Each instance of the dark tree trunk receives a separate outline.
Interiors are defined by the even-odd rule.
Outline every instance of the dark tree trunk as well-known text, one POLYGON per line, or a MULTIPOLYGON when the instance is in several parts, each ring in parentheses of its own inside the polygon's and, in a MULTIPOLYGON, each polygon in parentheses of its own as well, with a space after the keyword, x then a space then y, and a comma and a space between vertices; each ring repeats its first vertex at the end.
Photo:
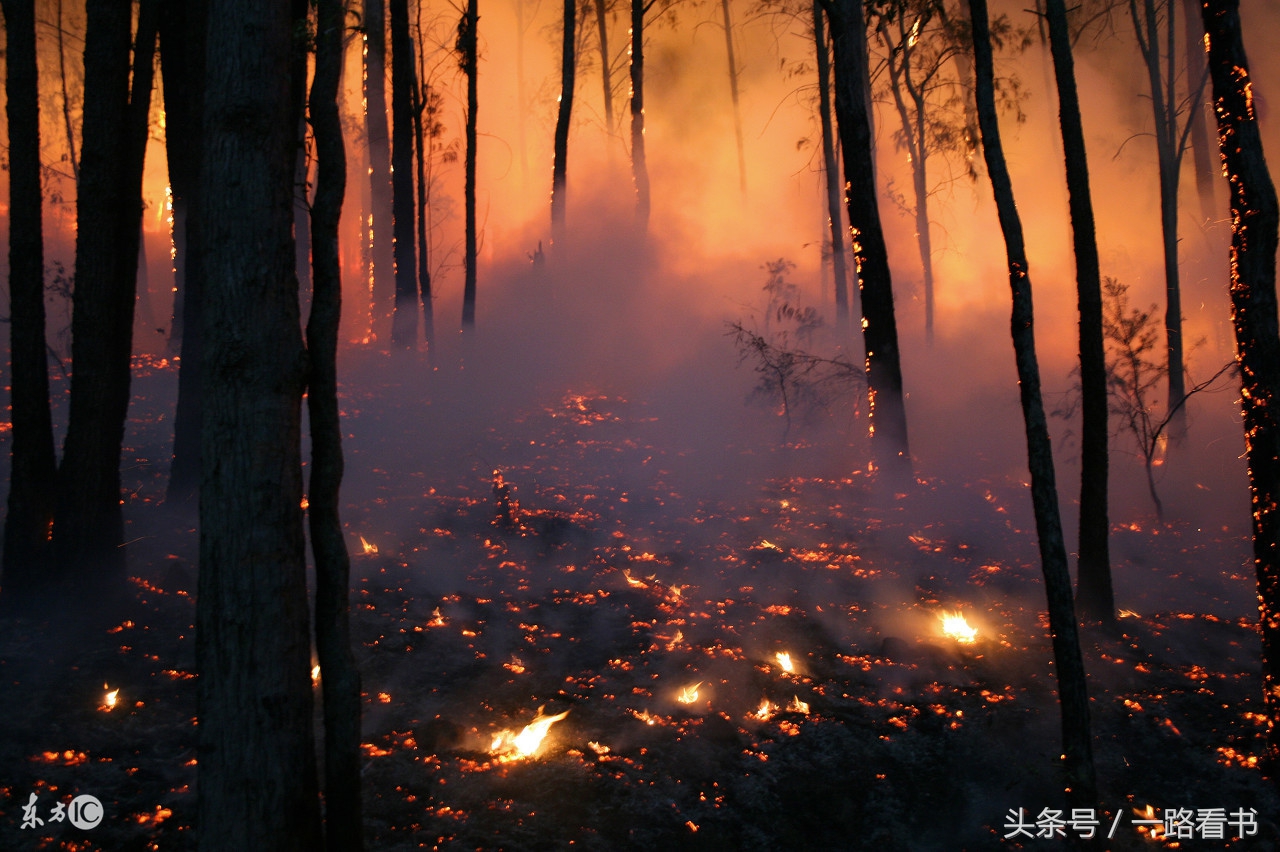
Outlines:
POLYGON ((217 463, 205 465, 200 501, 200 564, 197 612, 199 747, 197 842, 202 849, 314 850, 321 847, 313 734, 309 631, 302 509, 300 406, 305 377, 292 238, 293 175, 297 127, 294 34, 297 21, 290 4, 234 0, 210 0, 200 224, 206 244, 203 456, 217 463))
POLYGON ((847 206, 855 258, 859 275, 870 406, 870 426, 877 465, 896 477, 909 477, 911 465, 891 276, 877 202, 871 130, 867 117, 867 73, 866 27, 862 4, 856 0, 821 0, 831 28, 834 49, 835 105, 843 158, 847 206))
POLYGON ((551 205, 551 223, 553 243, 563 236, 566 213, 567 149, 574 93, 576 72, 575 46, 576 42, 576 0, 563 0, 563 25, 561 79, 561 92, 554 135, 553 174, 551 205))
POLYGON ((200 447, 201 411, 201 310, 203 299, 201 232, 189 225, 199 205, 199 172, 203 141, 200 123, 203 109, 205 36, 207 0, 192 0, 182 3, 164 2, 161 9, 160 43, 166 122, 166 146, 174 215, 175 275, 176 295, 170 345, 178 344, 180 355, 178 395, 174 426, 174 448, 167 499, 173 502, 190 501, 198 491, 201 473, 200 447))
POLYGON ((613 94, 611 71, 612 62, 608 47, 608 26, 606 0, 595 0, 594 5, 597 25, 603 89, 603 102, 607 137, 612 137, 614 129, 613 94))
POLYGON ((631 0, 631 58, 630 62, 631 102, 631 157, 633 178, 636 195, 637 220, 642 230, 647 230, 650 216, 650 185, 645 154, 643 85, 644 81, 644 23, 646 8, 646 0, 631 0))
POLYGON ((465 199, 465 273, 462 324, 464 331, 473 330, 475 325, 477 241, 476 224, 476 157, 478 96, 477 79, 478 64, 477 51, 478 0, 469 0, 459 29, 458 46, 462 55, 463 69, 468 79, 467 95, 468 99, 466 137, 464 191, 465 199))
POLYGON ((80 594, 113 587, 124 578, 123 518, 121 504, 120 460, 130 393, 132 338, 141 214, 141 184, 152 83, 158 11, 158 0, 148 0, 141 4, 132 92, 130 88, 131 6, 130 0, 92 0, 87 5, 85 49, 85 97, 81 175, 78 194, 70 411, 62 461, 58 474, 53 545, 58 571, 77 582, 90 581, 80 594))
POLYGON ((1280 505, 1280 342, 1280 329, 1277 322, 1276 259, 1280 208, 1265 160, 1241 30, 1237 0, 1207 0, 1201 10, 1209 44, 1209 61, 1221 154, 1230 189, 1232 240, 1230 259, 1230 290, 1242 389, 1243 424, 1250 483, 1254 561, 1257 580, 1262 640, 1263 695, 1268 719, 1268 760, 1273 770, 1280 759, 1280 505))
POLYGON ((390 341, 395 289, 393 235, 393 194, 389 164, 391 156, 388 129, 385 81, 386 43, 386 8, 384 0, 364 0, 366 43, 365 63, 366 133, 370 166, 370 199, 372 224, 367 226, 370 230, 372 265, 371 322, 374 340, 390 341))
POLYGON ((348 596, 350 563, 339 515, 339 491, 344 468, 337 394, 336 357, 341 309, 341 273, 339 253, 339 226, 346 181, 346 160, 337 100, 343 52, 344 3, 340 0, 320 0, 317 10, 316 67, 310 97, 310 117, 316 144, 318 163, 316 192, 311 211, 311 236, 314 290, 307 332, 309 370, 308 402, 312 450, 308 513, 316 571, 316 644, 322 678, 327 849, 359 851, 362 847, 360 765, 360 678, 351 649, 348 596))
MULTIPOLYGON (((413 111, 416 148, 415 164, 418 190, 416 206, 418 280, 423 318, 423 332, 429 358, 433 356, 435 347, 430 258, 431 249, 429 227, 431 186, 428 171, 435 134, 435 110, 432 90, 424 80, 425 70, 416 64, 413 111)), ((416 8, 418 17, 417 26, 420 41, 422 32, 421 17, 423 3, 419 2, 416 8)))
POLYGON ((1081 383, 1082 390, 1081 485, 1079 532, 1078 605, 1081 618, 1110 624, 1116 618, 1109 559, 1108 524, 1108 414, 1107 383, 1102 324, 1102 305, 1098 251, 1089 183, 1087 160, 1064 0, 1047 0, 1046 9, 1057 88, 1076 265, 1081 383))
POLYGON ((993 57, 986 0, 969 0, 974 46, 975 96, 983 150, 1005 242, 1013 306, 1011 326, 1026 435, 1033 504, 1052 636, 1062 718, 1063 759, 1070 800, 1080 807, 1093 807, 1097 797, 1096 779, 1092 753, 1087 686, 1073 602, 1071 583, 1060 515, 1050 437, 1043 405, 1035 344, 1032 290, 1023 234, 1000 138, 995 99, 993 57))
POLYGON ((1184 34, 1184 56, 1186 77, 1194 94, 1188 106, 1187 120, 1190 125, 1190 139, 1197 192, 1200 207, 1202 227, 1216 219, 1218 215, 1214 194, 1216 174, 1212 145, 1207 129, 1208 120, 1206 116, 1204 91, 1195 92, 1196 81, 1202 80, 1207 69, 1203 39, 1204 31, 1199 12, 1199 3, 1194 0, 1181 0, 1185 19, 1184 34))
POLYGON ((49 584, 49 537, 54 511, 55 453, 51 421, 45 327, 42 212, 37 60, 33 0, 3 0, 6 37, 6 82, 9 149, 9 270, 12 433, 10 487, 3 545, 3 589, 7 597, 34 591, 49 584))
POLYGON ((843 217, 840 200, 840 180, 838 171, 830 92, 831 83, 830 64, 823 15, 820 0, 813 0, 813 22, 819 93, 819 108, 822 136, 827 204, 827 218, 829 225, 834 278, 837 325, 843 332, 848 329, 850 312, 848 279, 842 223, 843 217))
POLYGON ((415 221, 413 95, 416 85, 416 70, 410 30, 407 0, 390 0, 390 23, 392 43, 393 169, 395 284, 396 292, 392 343, 400 349, 414 349, 417 345, 418 313, 418 294, 415 221))
POLYGON ((740 191, 745 196, 747 189, 747 183, 744 146, 739 95, 739 77, 733 42, 733 31, 729 0, 720 0, 725 38, 735 135, 739 174, 740 191))

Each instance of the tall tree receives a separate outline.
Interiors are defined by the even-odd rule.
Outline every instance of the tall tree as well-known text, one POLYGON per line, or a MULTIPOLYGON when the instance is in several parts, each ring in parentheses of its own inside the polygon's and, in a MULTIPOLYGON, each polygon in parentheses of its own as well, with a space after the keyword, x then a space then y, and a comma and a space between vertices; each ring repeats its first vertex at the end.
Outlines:
MULTIPOLYGON (((416 69, 413 92, 413 114, 416 158, 415 162, 418 191, 416 214, 418 249, 418 283, 421 297, 423 318, 423 332, 429 356, 433 354, 435 345, 433 299, 430 263, 431 248, 429 227, 431 184, 430 169, 435 141, 443 130, 438 118, 440 96, 429 84, 422 51, 416 51, 416 69)), ((415 5, 417 38, 421 44, 423 36, 422 18, 423 0, 415 5)))
POLYGON ((196 619, 199 727, 197 844, 204 849, 314 850, 321 847, 313 734, 310 644, 302 511, 301 408, 306 362, 301 336, 292 229, 293 174, 298 114, 293 35, 299 22, 290 4, 235 0, 210 0, 200 217, 207 252, 204 327, 203 456, 218 463, 205 465, 200 498, 200 565, 196 619))
POLYGON ((1052 449, 1043 403, 1035 342, 1032 288, 1022 226, 1003 152, 996 109, 993 52, 986 0, 969 0, 974 56, 976 108, 985 159, 1005 243, 1012 304, 1011 327, 1026 436, 1033 505, 1052 636, 1062 722, 1063 759, 1071 801, 1083 807, 1092 807, 1096 799, 1096 777, 1092 754, 1087 687, 1058 502, 1052 449))
POLYGON ((418 276, 415 246, 416 235, 415 223, 413 95, 416 88, 416 69, 409 23, 408 0, 389 0, 392 47, 393 169, 395 300, 392 344, 406 350, 417 346, 418 311, 418 276))
POLYGON ((728 68, 738 164, 740 190, 745 196, 747 189, 746 168, 739 93, 739 71, 734 49, 732 21, 729 0, 720 0, 723 28, 725 36, 728 68))
POLYGON ((869 400, 870 426, 877 465, 896 477, 909 476, 911 470, 903 385, 890 270, 877 201, 871 129, 868 117, 868 62, 865 19, 861 0, 822 0, 832 35, 834 59, 835 103, 843 162, 851 237, 860 285, 869 400))
MULTIPOLYGON (((360 678, 351 649, 348 602, 350 562, 339 514, 339 492, 344 468, 337 391, 336 357, 341 310, 341 272, 339 252, 339 225, 346 180, 346 160, 337 98, 343 58, 344 0, 318 0, 315 72, 310 94, 309 115, 316 143, 317 163, 316 193, 311 208, 311 227, 313 299, 307 328, 308 402, 312 451, 308 504, 312 548, 316 565, 315 634, 321 674, 324 727, 326 837, 328 849, 358 852, 362 848, 360 766, 360 678)), ((392 20, 395 33, 396 0, 392 0, 392 20)), ((393 42, 393 63, 401 49, 393 42)))
POLYGON ((598 36, 598 45, 600 56, 606 134, 611 137, 614 129, 612 62, 608 46, 608 10, 606 0, 596 0, 593 4, 595 12, 598 36))
POLYGON ((1129 10, 1148 76, 1149 93, 1153 111, 1158 165, 1163 256, 1165 270, 1166 306, 1164 325, 1166 339, 1167 377, 1166 409, 1171 419, 1172 431, 1176 438, 1185 432, 1185 401, 1186 393, 1182 328, 1181 290, 1178 260, 1178 193, 1183 155, 1188 145, 1189 135, 1198 117, 1190 107, 1200 101, 1206 70, 1197 80, 1185 79, 1186 95, 1182 98, 1177 91, 1178 68, 1175 35, 1175 11, 1179 0, 1141 0, 1141 11, 1137 0, 1129 0, 1129 10))
POLYGON ((372 267, 370 275, 372 316, 371 323, 375 339, 388 340, 395 299, 393 233, 393 195, 390 170, 391 149, 388 130, 385 80, 386 76, 386 0, 364 0, 365 51, 364 56, 366 114, 365 119, 369 161, 371 220, 368 226, 372 267))
MULTIPOLYGON (((1200 92, 1188 106, 1189 112, 1187 119, 1190 125, 1190 146, 1192 151, 1194 171, 1202 225, 1213 221, 1217 217, 1214 190, 1216 175, 1211 148, 1214 143, 1209 138, 1204 92, 1200 92)), ((1187 80, 1199 80, 1205 76, 1207 67, 1203 41, 1204 33, 1197 0, 1181 0, 1185 22, 1184 29, 1184 50, 1185 72, 1187 80)))
POLYGON ((203 289, 202 256, 199 229, 188 228, 189 214, 198 204, 200 157, 203 141, 200 125, 204 92, 205 30, 207 15, 207 0, 190 0, 182 3, 162 2, 159 35, 166 123, 165 135, 172 204, 175 277, 175 313, 169 343, 177 344, 180 355, 178 395, 174 424, 174 446, 167 499, 176 502, 193 498, 200 483, 201 311, 203 289))
POLYGON ((464 73, 468 78, 467 101, 464 190, 465 202, 465 273, 462 324, 464 331, 475 329, 477 244, 476 221, 476 160, 478 93, 478 41, 477 37, 478 15, 478 0, 469 0, 459 23, 456 45, 464 73))
POLYGON ((1066 10, 1064 0, 1046 0, 1046 13, 1058 98, 1076 268, 1082 401, 1081 474, 1077 602, 1081 618, 1110 623, 1116 618, 1109 557, 1108 486, 1108 395, 1102 320, 1100 268, 1086 153, 1066 10))
POLYGON ((573 103, 576 74, 576 57, 575 53, 577 6, 576 0, 563 0, 562 31, 561 93, 559 99, 554 137, 553 156, 553 176, 551 202, 551 222, 553 241, 563 236, 566 212, 567 153, 569 132, 573 103))
POLYGON ((4 15, 6 37, 6 84, 9 148, 9 276, 12 433, 10 487, 3 545, 3 588, 7 594, 34 590, 47 583, 49 535, 54 513, 55 454, 50 410, 45 325, 38 74, 33 0, 5 0, 0 5, 4 15))
POLYGON ((1242 387, 1242 408, 1252 514, 1253 552, 1258 591, 1262 647, 1263 693, 1267 716, 1268 762, 1273 770, 1280 760, 1280 503, 1280 324, 1277 320, 1276 267, 1280 207, 1265 159, 1255 108, 1253 85, 1243 41, 1238 0, 1207 0, 1202 7, 1222 163, 1229 183, 1232 230, 1230 257, 1230 293, 1242 387))
POLYGON ((85 95, 81 171, 78 195, 70 409, 62 461, 58 472, 53 541, 55 560, 63 573, 109 587, 123 578, 125 562, 121 500, 120 461, 130 392, 132 337, 142 205, 141 185, 153 75, 153 62, 158 23, 158 0, 141 3, 136 44, 131 45, 132 3, 127 0, 91 0, 87 5, 85 48, 85 95), (130 89, 130 46, 135 56, 130 89))
POLYGON ((644 29, 646 12, 655 0, 631 0, 631 48, 630 71, 631 93, 631 126, 630 133, 632 170, 636 196, 637 220, 642 230, 647 230, 650 216, 650 193, 649 178, 645 153, 644 117, 644 29))
POLYGON ((825 25, 820 0, 814 0, 812 12, 819 95, 819 112, 821 125, 826 199, 835 287, 835 300, 837 323, 842 331, 848 328, 849 321, 849 294, 844 237, 842 229, 843 215, 840 208, 840 182, 838 171, 831 103, 831 73, 825 25))

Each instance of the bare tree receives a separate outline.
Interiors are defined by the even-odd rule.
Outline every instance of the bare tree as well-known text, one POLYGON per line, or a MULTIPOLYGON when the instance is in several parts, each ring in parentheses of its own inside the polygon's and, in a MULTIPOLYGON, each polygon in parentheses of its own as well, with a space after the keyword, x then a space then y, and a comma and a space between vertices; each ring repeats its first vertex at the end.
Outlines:
POLYGON ((468 79, 467 98, 464 192, 465 198, 465 272, 462 325, 464 331, 473 330, 475 325, 477 241, 476 222, 476 158, 478 95, 478 0, 469 0, 459 23, 455 46, 464 73, 468 79))
POLYGON ((395 297, 392 342, 398 348, 413 349, 417 343, 419 285, 416 252, 413 103, 416 87, 416 71, 407 0, 389 0, 392 47, 393 171, 394 260, 395 264, 395 297))
POLYGON ((842 182, 839 177, 831 101, 831 70, 821 0, 814 0, 812 9, 813 31, 818 79, 819 115, 821 124, 827 220, 829 225, 831 254, 833 270, 837 327, 843 332, 849 327, 849 277, 846 264, 841 197, 842 182))
POLYGON ((576 71, 577 0, 563 0, 562 29, 561 86, 554 137, 553 174, 551 201, 551 222, 553 241, 562 236, 565 224, 568 139, 573 106, 576 71))
POLYGON ((985 0, 969 0, 972 20, 977 109, 982 138, 982 146, 1006 246, 1007 265, 1012 296, 1011 327, 1026 436, 1033 505, 1052 636, 1062 718, 1063 756, 1070 801, 1092 808, 1097 796, 1086 678, 1079 639, 1058 502, 1052 449, 1043 403, 1035 344, 1032 288, 1022 228, 1003 151, 996 112, 992 42, 985 0))

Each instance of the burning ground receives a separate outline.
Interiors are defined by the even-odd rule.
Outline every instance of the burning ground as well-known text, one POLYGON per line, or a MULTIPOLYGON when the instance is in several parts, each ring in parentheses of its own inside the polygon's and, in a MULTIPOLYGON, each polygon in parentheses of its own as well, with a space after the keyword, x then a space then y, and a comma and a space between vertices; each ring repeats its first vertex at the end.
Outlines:
MULTIPOLYGON (((344 398, 351 468, 372 470, 348 488, 344 513, 353 555, 353 628, 365 691, 364 760, 366 831, 371 849, 700 848, 1036 849, 1054 843, 1003 841, 1009 809, 1067 808, 1057 780, 1058 713, 1032 524, 1021 482, 923 480, 907 494, 878 494, 861 474, 829 477, 830 449, 819 442, 766 447, 730 441, 708 462, 705 447, 681 441, 660 404, 601 387, 531 393, 466 440, 422 427, 420 446, 376 439, 431 422, 431 406, 416 395, 349 389, 344 398)), ((48 627, 23 618, 0 621, 0 767, 0 847, 7 849, 170 849, 190 847, 195 806, 193 601, 195 534, 179 509, 157 505, 163 473, 147 440, 163 447, 163 424, 140 413, 130 528, 134 539, 131 611, 119 622, 48 627), (99 796, 108 817, 90 832, 46 820, 54 803, 81 793, 99 796), (44 825, 22 830, 23 808, 36 793, 44 825)), ((1114 530, 1122 632, 1085 631, 1104 825, 1148 808, 1257 808, 1259 835, 1246 841, 1183 842, 1187 848, 1264 848, 1280 839, 1273 788, 1254 765, 1262 724, 1247 542, 1222 531, 1132 524, 1114 530)), ((1108 848, 1137 848, 1153 842, 1124 820, 1108 848)))

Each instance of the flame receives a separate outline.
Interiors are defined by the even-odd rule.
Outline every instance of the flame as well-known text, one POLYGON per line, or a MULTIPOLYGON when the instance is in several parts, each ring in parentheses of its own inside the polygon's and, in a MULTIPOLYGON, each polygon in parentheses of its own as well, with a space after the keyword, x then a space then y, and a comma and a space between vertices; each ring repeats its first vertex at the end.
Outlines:
MULTIPOLYGON (((100 709, 108 712, 112 710, 116 707, 118 698, 119 688, 105 692, 104 701, 100 709)), ((108 685, 104 683, 103 689, 108 691, 108 685)))
POLYGON ((808 715, 810 711, 810 704, 801 700, 797 696, 793 696, 793 700, 786 705, 786 712, 808 715))
POLYGON ((427 624, 427 626, 434 627, 438 627, 445 626, 446 623, 440 610, 439 607, 433 608, 432 619, 427 624))
POLYGON ((624 569, 623 576, 628 585, 635 588, 648 588, 648 583, 643 580, 635 578, 631 574, 629 569, 624 569))
POLYGON ((698 701, 699 697, 699 689, 703 682, 699 682, 692 685, 683 687, 677 697, 678 702, 684 704, 692 704, 698 701))
POLYGON ((777 652, 775 655, 776 660, 783 671, 790 674, 795 672, 795 667, 789 652, 777 652))
POLYGON ((490 749, 493 754, 514 758, 524 758, 532 756, 537 752, 552 725, 567 717, 569 710, 550 716, 543 715, 541 706, 534 720, 522 729, 518 735, 508 730, 500 731, 495 737, 490 749))
POLYGON ((964 616, 958 612, 944 612, 938 616, 942 624, 942 632, 947 636, 962 644, 970 644, 976 641, 977 630, 969 625, 964 616))
POLYGON ((772 702, 765 698, 758 709, 753 713, 754 718, 764 721, 770 719, 777 708, 772 702))
POLYGON ((321 668, 318 663, 311 668, 311 679, 314 687, 319 683, 321 672, 321 668))
POLYGON ((370 543, 362 536, 359 537, 362 545, 364 554, 369 555, 373 555, 378 553, 378 549, 377 545, 370 543))

